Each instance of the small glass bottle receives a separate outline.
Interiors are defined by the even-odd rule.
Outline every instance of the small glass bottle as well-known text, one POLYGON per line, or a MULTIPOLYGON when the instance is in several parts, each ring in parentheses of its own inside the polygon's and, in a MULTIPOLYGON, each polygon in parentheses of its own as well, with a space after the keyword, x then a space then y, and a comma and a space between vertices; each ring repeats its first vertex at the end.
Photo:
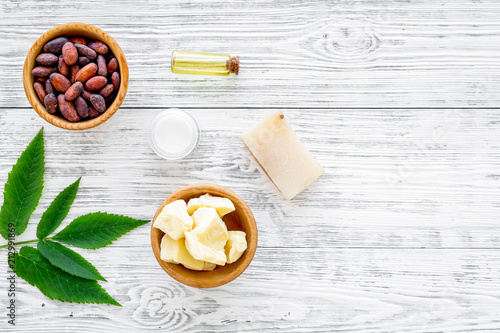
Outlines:
POLYGON ((228 76, 232 73, 238 76, 239 68, 239 57, 232 57, 226 54, 203 53, 195 52, 189 52, 173 51, 171 61, 171 71, 174 73, 223 76, 228 76))

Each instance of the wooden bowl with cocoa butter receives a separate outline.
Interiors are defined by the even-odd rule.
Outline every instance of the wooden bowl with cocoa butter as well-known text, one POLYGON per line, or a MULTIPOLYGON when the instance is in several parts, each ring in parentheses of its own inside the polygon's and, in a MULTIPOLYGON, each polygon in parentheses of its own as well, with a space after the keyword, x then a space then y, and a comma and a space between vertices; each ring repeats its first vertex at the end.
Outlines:
POLYGON ((23 70, 23 81, 25 92, 29 102, 37 113, 48 122, 58 127, 69 130, 83 130, 98 126, 113 116, 120 106, 124 99, 128 88, 129 74, 125 56, 120 47, 112 37, 102 30, 89 24, 79 23, 67 23, 53 28, 44 33, 32 46, 27 55, 23 70), (92 69, 99 68, 99 72, 95 69, 93 76, 80 80, 75 80, 77 73, 87 65, 92 69), (46 45, 58 39, 63 40, 60 46, 51 49, 46 45), (63 90, 54 89, 56 83, 60 83, 62 79, 64 81, 63 90), (94 84, 95 91, 88 91, 89 84, 86 83, 92 79, 94 84), (73 54, 78 58, 75 64, 67 54, 73 54), (50 94, 50 87, 53 92, 49 101, 41 101, 50 94), (46 81, 54 82, 49 88, 46 81), (58 62, 54 64, 54 56, 58 57, 58 62), (81 106, 75 114, 76 105, 81 106), (66 90, 68 82, 72 87, 66 90), (99 50, 98 46, 103 46, 104 50, 99 50), (86 51, 94 53, 87 56, 86 51), (67 90, 72 91, 66 95, 67 90), (76 81, 82 81, 75 85, 76 81), (88 106, 86 110, 84 105, 88 106), (100 87, 103 82, 104 86, 100 87))
POLYGON ((151 230, 151 243, 154 254, 159 264, 164 271, 174 279, 186 285, 199 288, 211 288, 221 286, 228 283, 236 278, 243 273, 253 259, 257 246, 257 228, 255 219, 248 205, 244 202, 242 198, 232 191, 222 186, 206 183, 197 183, 179 189, 168 196, 158 209, 153 219, 151 230), (162 260, 160 255, 161 251, 160 245, 164 236, 164 232, 153 225, 165 206, 178 200, 184 200, 187 204, 190 199, 197 198, 207 194, 216 197, 229 198, 234 205, 235 210, 223 216, 222 219, 228 231, 241 231, 245 232, 246 236, 247 247, 239 259, 232 263, 217 267, 211 271, 193 270, 186 268, 182 264, 169 263, 162 260))

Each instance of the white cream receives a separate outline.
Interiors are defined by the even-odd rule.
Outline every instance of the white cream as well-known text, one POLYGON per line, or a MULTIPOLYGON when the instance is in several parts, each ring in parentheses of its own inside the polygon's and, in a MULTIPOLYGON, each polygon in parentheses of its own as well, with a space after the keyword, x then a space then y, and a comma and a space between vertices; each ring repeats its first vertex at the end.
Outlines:
POLYGON ((160 157, 171 160, 180 159, 185 157, 191 153, 196 147, 199 141, 199 128, 195 119, 187 113, 176 109, 164 111, 155 116, 151 124, 149 135, 149 142, 151 147, 160 157))

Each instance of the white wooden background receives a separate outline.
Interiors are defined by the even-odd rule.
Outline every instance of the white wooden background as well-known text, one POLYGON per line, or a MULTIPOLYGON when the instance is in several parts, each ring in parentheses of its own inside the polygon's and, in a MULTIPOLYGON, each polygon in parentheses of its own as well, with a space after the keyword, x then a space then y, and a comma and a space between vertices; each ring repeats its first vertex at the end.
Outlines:
POLYGON ((206 291, 183 286, 167 276, 154 260, 149 241, 149 225, 138 228, 102 250, 77 250, 96 266, 108 281, 101 285, 124 306, 70 304, 50 300, 24 281, 18 280, 16 327, 7 324, 7 251, 0 250, 0 320, 1 332, 135 332, 144 331, 181 332, 437 332, 500 331, 500 4, 498 0, 318 1, 234 0, 222 1, 55 1, 0 0, 0 186, 4 184, 13 162, 42 125, 45 129, 46 171, 43 198, 20 241, 34 238, 36 224, 45 208, 59 191, 82 175, 80 191, 66 222, 87 212, 102 210, 150 220, 163 199, 179 187, 196 182, 212 182, 229 187, 247 201, 257 220, 260 241, 254 260, 242 276, 226 286, 206 291), (26 53, 39 35, 57 24, 79 21, 96 25, 112 35, 125 52, 130 67, 130 86, 123 107, 105 124, 84 132, 67 132, 45 123, 29 106, 22 87, 22 67, 26 53), (307 190, 290 202, 285 201, 239 140, 239 135, 267 114, 282 109, 300 138, 325 168, 326 173, 307 190), (157 157, 147 145, 147 126, 154 115, 168 107, 179 107, 191 113, 201 123, 202 139, 197 152, 181 162, 168 162, 157 157), (172 75, 168 64, 172 50, 227 52, 242 57, 239 77, 217 78, 172 75))

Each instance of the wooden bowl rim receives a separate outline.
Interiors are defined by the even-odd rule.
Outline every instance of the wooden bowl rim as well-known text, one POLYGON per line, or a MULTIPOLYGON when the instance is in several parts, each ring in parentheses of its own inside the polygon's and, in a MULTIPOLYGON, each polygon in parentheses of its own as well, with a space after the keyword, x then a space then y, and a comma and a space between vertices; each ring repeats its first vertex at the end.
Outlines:
POLYGON ((23 85, 28 100, 36 112, 45 120, 53 125, 66 130, 83 130, 92 128, 101 124, 113 116, 119 108, 123 101, 127 92, 129 79, 129 74, 127 62, 124 53, 116 41, 108 34, 101 29, 89 24, 76 22, 63 24, 50 29, 40 36, 31 47, 26 57, 23 69, 23 85), (77 36, 79 32, 90 35, 95 39, 98 39, 106 43, 119 63, 120 73, 120 85, 117 96, 113 102, 104 113, 95 118, 78 122, 71 122, 59 116, 53 115, 47 112, 44 106, 39 99, 33 87, 34 79, 31 74, 31 70, 35 67, 35 58, 40 52, 46 42, 59 36, 66 35, 73 35, 77 36), (74 32, 67 31, 74 30, 74 32))
MULTIPOLYGON (((224 285, 235 279, 244 272, 249 265, 253 258, 257 247, 258 235, 256 222, 252 212, 244 200, 234 192, 225 187, 219 185, 208 183, 196 183, 180 188, 169 195, 162 203, 157 210, 151 224, 151 241, 152 249, 156 259, 164 271, 177 281, 192 287, 203 288, 212 288, 224 285), (152 226, 155 220, 165 205, 176 200, 190 198, 195 196, 184 197, 183 194, 192 190, 196 190, 201 195, 208 193, 219 196, 228 198, 232 201, 234 205, 239 207, 246 212, 246 218, 248 219, 250 232, 247 232, 247 250, 248 254, 231 265, 237 264, 233 270, 219 279, 212 281, 201 281, 188 278, 172 269, 171 266, 180 266, 164 262, 160 257, 160 243, 157 241, 159 233, 164 234, 162 231, 152 226)), ((210 272, 200 271, 195 273, 201 276, 212 273, 210 272)))

